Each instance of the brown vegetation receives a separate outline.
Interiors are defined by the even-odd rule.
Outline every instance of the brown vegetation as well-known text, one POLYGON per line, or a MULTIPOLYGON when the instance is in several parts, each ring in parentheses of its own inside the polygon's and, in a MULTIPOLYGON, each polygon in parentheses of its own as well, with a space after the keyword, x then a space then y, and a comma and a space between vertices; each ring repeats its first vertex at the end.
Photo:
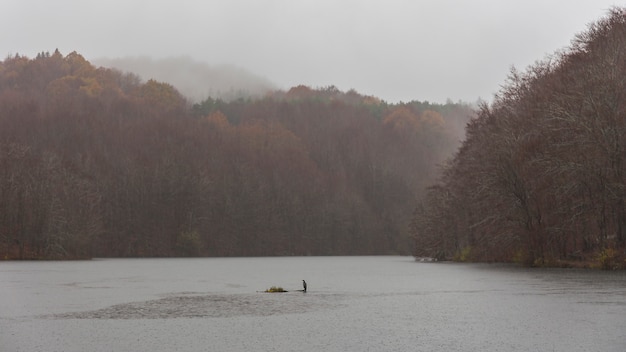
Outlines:
POLYGON ((418 102, 394 105, 350 91, 344 94, 333 87, 322 89, 297 87, 287 92, 276 92, 262 99, 225 101, 210 98, 192 107, 171 84, 151 80, 142 83, 137 76, 93 66, 77 53, 64 56, 58 51, 31 59, 16 54, 0 62, 0 257, 24 259, 45 258, 79 258, 95 256, 207 256, 377 254, 409 252, 408 224, 415 201, 437 172, 433 166, 451 153, 457 145, 456 126, 464 124, 472 109, 462 104, 441 105, 418 102))
POLYGON ((586 260, 607 268, 625 267, 626 252, 626 13, 624 9, 616 8, 574 39, 570 48, 536 64, 523 73, 513 71, 509 80, 490 106, 485 105, 466 129, 467 138, 454 158, 445 168, 439 183, 431 188, 413 217, 412 230, 415 240, 415 255, 483 261, 517 261, 531 265, 557 265, 586 260))

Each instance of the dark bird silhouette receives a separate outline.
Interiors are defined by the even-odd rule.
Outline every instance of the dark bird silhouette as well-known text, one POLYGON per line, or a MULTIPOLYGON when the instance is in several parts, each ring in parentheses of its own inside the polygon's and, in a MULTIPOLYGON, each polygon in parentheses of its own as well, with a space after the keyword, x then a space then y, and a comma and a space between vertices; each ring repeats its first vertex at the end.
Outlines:
POLYGON ((305 280, 302 280, 303 284, 303 292, 307 292, 307 284, 305 280))

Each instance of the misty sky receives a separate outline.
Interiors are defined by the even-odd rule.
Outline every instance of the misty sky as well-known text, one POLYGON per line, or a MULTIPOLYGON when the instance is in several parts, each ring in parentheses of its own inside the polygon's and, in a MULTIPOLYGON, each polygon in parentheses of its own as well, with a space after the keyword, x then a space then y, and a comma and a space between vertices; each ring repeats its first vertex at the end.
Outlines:
POLYGON ((390 102, 421 100, 444 103, 447 99, 475 102, 479 97, 489 101, 503 83, 512 65, 520 69, 568 45, 574 36, 607 12, 611 6, 626 4, 608 0, 418 0, 352 1, 330 0, 178 0, 172 1, 106 0, 2 0, 0 7, 0 55, 19 54, 35 57, 36 52, 60 50, 64 55, 75 50, 88 59, 104 57, 145 56, 160 58, 187 56, 211 65, 232 64, 268 79, 284 90, 301 83, 315 88, 333 85, 344 91, 353 88, 363 94, 374 95, 390 102))

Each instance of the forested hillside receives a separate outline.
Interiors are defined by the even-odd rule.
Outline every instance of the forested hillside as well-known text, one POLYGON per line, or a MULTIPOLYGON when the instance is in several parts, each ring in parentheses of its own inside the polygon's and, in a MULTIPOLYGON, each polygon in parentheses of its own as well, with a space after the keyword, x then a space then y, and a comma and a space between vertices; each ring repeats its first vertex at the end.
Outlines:
POLYGON ((188 57, 179 57, 164 59, 153 59, 146 57, 125 57, 123 58, 100 58, 90 61, 94 65, 117 69, 126 72, 131 72, 139 76, 172 84, 181 94, 194 103, 204 100, 209 96, 229 101, 240 98, 255 97, 260 97, 271 91, 276 90, 275 85, 268 80, 234 66, 225 65, 211 66, 205 63, 195 61, 188 57))
POLYGON ((467 138, 454 158, 445 168, 439 182, 431 188, 413 217, 412 232, 416 240, 414 255, 485 261, 517 261, 533 265, 557 264, 566 261, 585 259, 607 269, 625 267, 626 229, 626 11, 617 7, 573 40, 570 47, 534 65, 524 72, 514 72, 492 104, 483 106, 466 131, 467 138))
POLYGON ((32 59, 15 54, 0 62, 0 257, 8 259, 51 258, 84 258, 96 256, 196 256, 315 255, 409 253, 410 249, 408 226, 412 211, 425 186, 435 180, 437 164, 449 156, 458 145, 463 128, 472 111, 467 104, 429 104, 421 101, 393 105, 353 91, 342 92, 332 87, 317 90, 302 86, 254 100, 221 101, 210 98, 192 106, 172 85, 152 80, 143 83, 136 75, 93 66, 75 51, 65 56, 56 50, 53 54, 43 52, 32 59))

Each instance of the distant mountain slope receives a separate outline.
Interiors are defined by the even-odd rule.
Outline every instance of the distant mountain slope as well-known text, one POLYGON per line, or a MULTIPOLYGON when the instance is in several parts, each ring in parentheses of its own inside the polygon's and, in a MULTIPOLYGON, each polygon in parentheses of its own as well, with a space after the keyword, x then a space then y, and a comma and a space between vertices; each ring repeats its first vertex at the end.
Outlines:
POLYGON ((198 102, 209 97, 220 98, 228 101, 243 97, 257 97, 276 89, 275 85, 267 79, 256 75, 244 69, 230 65, 218 65, 214 66, 182 56, 156 60, 146 57, 100 58, 92 60, 95 65, 118 69, 125 72, 131 72, 138 75, 144 80, 154 79, 172 84, 185 96, 193 102, 198 102))

